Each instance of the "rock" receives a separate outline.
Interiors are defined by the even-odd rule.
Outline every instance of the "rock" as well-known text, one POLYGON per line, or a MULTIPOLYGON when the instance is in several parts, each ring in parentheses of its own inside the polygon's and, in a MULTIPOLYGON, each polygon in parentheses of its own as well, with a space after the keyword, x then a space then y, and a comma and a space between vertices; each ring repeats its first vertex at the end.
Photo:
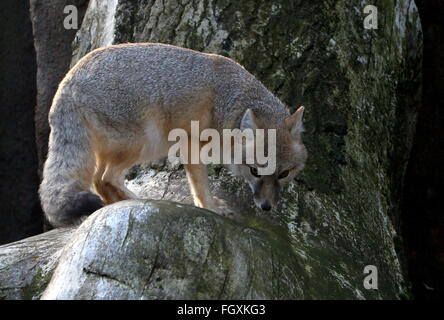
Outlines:
POLYGON ((52 273, 57 264, 62 249, 68 239, 75 229, 69 228, 64 229, 58 229, 6 245, 0 246, 0 300, 23 299, 38 299, 51 279, 52 273))
POLYGON ((244 226, 205 210, 192 206, 163 201, 143 201, 131 200, 110 205, 96 212, 81 225, 64 249, 58 266, 51 281, 41 299, 288 299, 314 297, 305 289, 310 283, 305 282, 302 261, 291 249, 287 239, 274 232, 266 232, 244 226))

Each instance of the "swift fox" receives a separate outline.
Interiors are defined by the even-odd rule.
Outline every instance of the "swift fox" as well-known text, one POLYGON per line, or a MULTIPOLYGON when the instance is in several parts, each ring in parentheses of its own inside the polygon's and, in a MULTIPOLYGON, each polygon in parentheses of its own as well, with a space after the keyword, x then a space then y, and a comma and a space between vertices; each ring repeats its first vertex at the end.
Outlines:
MULTIPOLYGON (((251 128, 276 129, 276 170, 272 175, 260 176, 256 165, 236 164, 228 167, 235 174, 244 177, 253 191, 255 204, 264 210, 269 210, 277 204, 280 189, 303 169, 306 158, 306 150, 301 139, 303 106, 291 115, 285 106, 254 77, 239 64, 228 58, 213 54, 206 54, 170 45, 150 43, 133 44, 115 45, 95 50, 83 57, 67 74, 60 84, 54 98, 49 117, 51 130, 48 157, 45 163, 42 181, 39 192, 43 208, 50 223, 56 227, 79 223, 82 217, 95 211, 104 205, 127 199, 136 198, 124 185, 124 175, 127 169, 138 163, 151 162, 165 157, 173 143, 167 139, 171 129, 180 128, 190 132, 190 121, 199 121, 200 129, 213 128, 217 130, 240 128, 251 128)), ((195 205, 217 211, 218 203, 209 192, 206 165, 198 164, 184 164, 195 205)))

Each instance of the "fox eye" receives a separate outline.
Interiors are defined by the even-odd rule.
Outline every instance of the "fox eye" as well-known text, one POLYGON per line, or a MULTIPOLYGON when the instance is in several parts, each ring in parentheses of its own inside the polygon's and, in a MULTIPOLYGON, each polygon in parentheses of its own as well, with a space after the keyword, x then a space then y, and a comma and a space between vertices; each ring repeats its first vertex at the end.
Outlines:
POLYGON ((258 177, 260 177, 258 173, 258 172, 257 168, 253 167, 250 167, 250 172, 253 176, 258 177))
POLYGON ((287 177, 289 174, 289 170, 286 170, 284 171, 279 174, 278 179, 282 179, 287 177))

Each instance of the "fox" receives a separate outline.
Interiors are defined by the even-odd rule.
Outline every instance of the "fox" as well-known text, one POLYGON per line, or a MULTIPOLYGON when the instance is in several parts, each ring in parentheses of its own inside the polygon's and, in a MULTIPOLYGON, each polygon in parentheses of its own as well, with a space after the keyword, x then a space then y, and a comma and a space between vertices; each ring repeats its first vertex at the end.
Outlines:
MULTIPOLYGON (((256 164, 229 164, 227 169, 235 175, 242 177, 250 186, 256 206, 267 212, 277 205, 282 188, 304 168, 307 152, 302 140, 304 107, 300 107, 293 113, 257 79, 237 62, 221 55, 200 52, 172 45, 157 43, 129 43, 109 46, 93 50, 77 62, 59 84, 49 112, 50 133, 48 155, 44 165, 42 181, 38 192, 46 218, 54 228, 79 224, 87 216, 106 205, 119 201, 138 198, 124 184, 126 171, 138 163, 149 163, 164 158, 172 144, 168 139, 168 132, 178 127, 190 133, 190 121, 198 121, 201 129, 212 128, 220 132, 224 129, 276 129, 276 168, 271 175, 260 175, 256 164)), ((221 205, 217 198, 212 196, 209 190, 207 166, 203 163, 183 164, 195 206, 218 212, 221 205)))

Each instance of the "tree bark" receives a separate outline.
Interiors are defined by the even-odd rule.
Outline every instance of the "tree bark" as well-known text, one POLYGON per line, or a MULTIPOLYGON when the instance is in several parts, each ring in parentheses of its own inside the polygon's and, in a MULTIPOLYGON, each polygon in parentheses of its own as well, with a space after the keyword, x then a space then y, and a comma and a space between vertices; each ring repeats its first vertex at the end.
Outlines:
POLYGON ((48 147, 49 132, 48 115, 52 100, 58 85, 65 75, 69 68, 72 55, 72 45, 77 29, 65 29, 63 22, 67 15, 63 9, 68 5, 73 5, 77 7, 78 11, 78 27, 80 28, 89 0, 59 0, 55 1, 35 0, 30 0, 30 6, 35 48, 36 52, 37 68, 37 102, 35 114, 35 120, 36 140, 38 156, 38 173, 41 179, 44 162, 46 158, 48 147))

